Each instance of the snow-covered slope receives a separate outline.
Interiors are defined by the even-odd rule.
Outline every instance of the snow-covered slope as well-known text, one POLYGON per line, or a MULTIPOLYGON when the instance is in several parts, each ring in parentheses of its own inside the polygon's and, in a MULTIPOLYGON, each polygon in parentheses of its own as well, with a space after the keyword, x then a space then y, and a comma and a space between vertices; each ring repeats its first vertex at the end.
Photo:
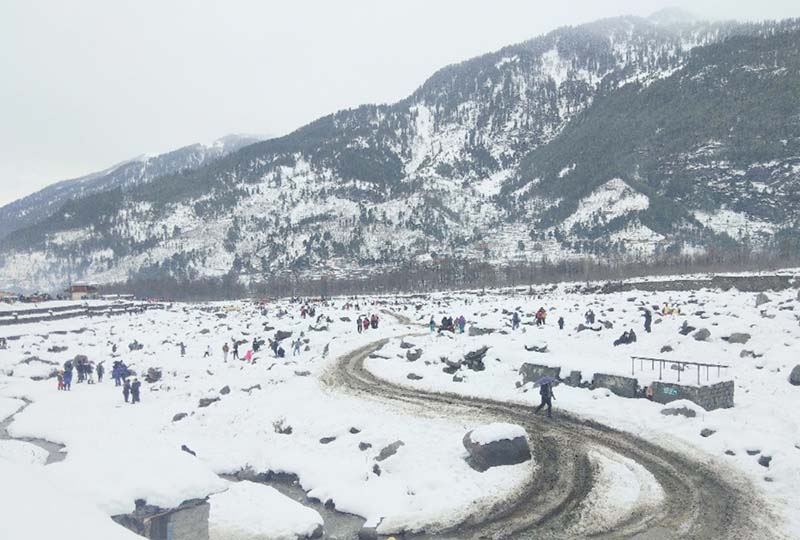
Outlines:
POLYGON ((117 188, 125 188, 141 183, 148 182, 157 177, 199 167, 261 139, 250 136, 236 135, 228 135, 207 144, 194 144, 163 154, 152 156, 143 155, 115 165, 107 169, 74 179, 58 182, 30 195, 6 205, 0 208, 0 238, 8 236, 14 232, 42 221, 57 211, 68 200, 117 188))
POLYGON ((779 110, 796 108, 798 21, 752 25, 682 22, 623 17, 570 27, 438 71, 408 98, 392 105, 371 105, 326 116, 284 137, 254 144, 198 169, 120 191, 100 193, 69 202, 46 221, 16 232, 0 245, 0 288, 56 288, 70 276, 101 282, 171 277, 187 280, 231 275, 247 282, 265 282, 277 276, 329 277, 350 276, 443 258, 494 263, 615 256, 639 258, 663 252, 702 251, 712 244, 744 240, 713 214, 721 199, 743 219, 762 220, 760 244, 771 247, 786 222, 798 176, 792 163, 800 159, 800 133, 788 113, 763 114, 763 103, 746 97, 772 92, 779 110), (712 155, 702 150, 723 133, 722 150, 712 155), (740 120, 742 132, 728 130, 731 114, 740 120), (763 129, 761 117, 770 117, 769 130, 763 129), (736 170, 748 171, 740 185, 736 170))

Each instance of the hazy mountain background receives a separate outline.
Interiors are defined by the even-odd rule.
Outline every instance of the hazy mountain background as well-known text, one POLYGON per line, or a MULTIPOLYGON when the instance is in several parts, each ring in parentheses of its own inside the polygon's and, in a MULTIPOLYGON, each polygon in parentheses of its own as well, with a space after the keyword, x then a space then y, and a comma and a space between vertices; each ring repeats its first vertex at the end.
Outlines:
MULTIPOLYGON (((242 283, 267 282, 283 275, 297 279, 367 277, 409 266, 453 260, 497 265, 586 260, 633 263, 707 254, 756 251, 789 256, 796 254, 797 210, 800 167, 800 21, 794 20, 748 24, 697 21, 681 12, 669 10, 649 18, 617 17, 556 31, 437 71, 409 97, 391 105, 368 105, 327 115, 284 137, 258 142, 204 160, 189 151, 181 166, 134 180, 103 181, 104 188, 84 193, 76 186, 97 180, 73 181, 69 197, 42 196, 27 204, 38 217, 12 231, 0 242, 0 288, 53 288, 77 277, 103 283, 163 279, 190 281, 222 277, 242 283)), ((0 210, 0 216, 10 215, 21 201, 0 210)))

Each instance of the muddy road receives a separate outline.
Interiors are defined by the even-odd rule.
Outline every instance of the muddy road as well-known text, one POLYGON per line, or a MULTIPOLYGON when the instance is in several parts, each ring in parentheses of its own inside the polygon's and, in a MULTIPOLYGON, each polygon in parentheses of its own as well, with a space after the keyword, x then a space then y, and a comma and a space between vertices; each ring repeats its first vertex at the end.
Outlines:
POLYGON ((532 407, 447 393, 436 393, 408 388, 379 379, 364 368, 364 361, 388 342, 385 338, 339 358, 324 375, 323 382, 331 392, 343 392, 399 409, 412 415, 468 418, 472 421, 500 421, 519 424, 527 430, 537 466, 526 480, 524 488, 490 508, 475 508, 467 520, 456 527, 445 528, 433 523, 428 531, 415 534, 406 533, 404 538, 565 540, 574 538, 663 540, 684 539, 709 540, 773 540, 780 538, 766 530, 770 519, 765 505, 754 495, 751 486, 735 474, 713 463, 653 444, 639 437, 560 412, 552 419, 534 415, 532 407), (594 503, 593 490, 597 487, 598 475, 589 456, 594 450, 632 460, 651 473, 664 491, 660 504, 632 511, 620 519, 612 521, 587 510, 594 503))

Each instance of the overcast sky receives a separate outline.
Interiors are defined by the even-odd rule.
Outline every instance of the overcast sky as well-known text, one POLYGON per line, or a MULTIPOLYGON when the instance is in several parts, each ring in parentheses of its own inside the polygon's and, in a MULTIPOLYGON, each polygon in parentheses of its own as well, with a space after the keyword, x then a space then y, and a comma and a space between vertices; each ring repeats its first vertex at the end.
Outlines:
POLYGON ((394 102, 406 96, 439 68, 563 26, 621 14, 647 15, 667 5, 681 6, 702 17, 750 19, 782 18, 800 15, 797 0, 769 0, 738 2, 727 0, 617 0, 541 1, 403 0, 235 1, 185 0, 0 0, 0 205, 59 180, 89 173, 142 153, 158 153, 196 142, 207 142, 228 133, 284 134, 322 115, 364 103, 394 102))

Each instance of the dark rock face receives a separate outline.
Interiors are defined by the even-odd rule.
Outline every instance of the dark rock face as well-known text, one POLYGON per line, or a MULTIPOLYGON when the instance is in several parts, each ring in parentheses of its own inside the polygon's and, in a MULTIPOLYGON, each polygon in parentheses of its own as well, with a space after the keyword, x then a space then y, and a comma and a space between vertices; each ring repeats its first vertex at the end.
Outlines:
POLYGON ((400 348, 403 349, 410 349, 415 348, 415 345, 409 342, 407 342, 403 341, 402 343, 401 341, 400 348))
POLYGON ((545 344, 544 345, 540 345, 524 346, 525 350, 530 352, 545 353, 548 351, 548 346, 549 345, 545 344))
POLYGON ((227 385, 220 389, 220 394, 225 395, 229 394, 230 392, 231 391, 229 386, 227 385))
POLYGON ((666 346, 661 347, 660 352, 662 353, 673 352, 673 347, 669 345, 664 345, 666 346))
POLYGON ((638 380, 634 378, 599 373, 595 373, 592 382, 592 387, 597 388, 606 388, 610 390, 615 394, 622 397, 633 398, 637 397, 638 380))
POLYGON ((379 454, 376 458, 376 461, 383 461, 396 454, 400 447, 405 445, 404 441, 398 440, 385 447, 381 450, 379 454))
POLYGON ((760 307, 762 305, 770 302, 771 300, 765 293, 761 292, 756 296, 755 303, 756 307, 760 307))
POLYGON ((407 379, 412 380, 422 380, 423 378, 422 376, 412 373, 410 373, 407 375, 407 379))
POLYGON ((413 351, 409 350, 406 353, 406 357, 408 361, 413 362, 417 360, 421 357, 423 350, 418 348, 413 351))
POLYGON ((725 339, 730 343, 735 344, 745 344, 751 339, 751 335, 746 333, 734 333, 729 336, 725 339))
POLYGON ((359 444, 359 450, 364 451, 365 451, 372 447, 371 443, 361 442, 359 444))
POLYGON ((694 333, 692 337, 697 341, 707 341, 709 338, 711 334, 709 330, 704 328, 698 330, 694 333))
POLYGON ((796 386, 800 386, 800 364, 797 364, 792 370, 790 374, 789 380, 790 384, 796 386))
POLYGON ((716 431, 712 429, 706 428, 705 428, 701 430, 700 435, 705 438, 709 437, 712 435, 716 433, 716 431))
POLYGON ((694 410, 687 407, 674 407, 670 408, 665 408, 660 411, 661 414, 667 416, 683 416, 687 418, 692 418, 696 417, 696 413, 694 410))
POLYGON ((319 440, 320 443, 323 444, 329 444, 337 439, 336 438, 336 437, 331 436, 333 437, 324 437, 319 440))
POLYGON ((560 367, 553 367, 542 365, 528 363, 524 363, 519 369, 519 373, 522 377, 523 384, 536 381, 542 377, 550 376, 560 380, 560 367))
POLYGON ((174 415, 172 421, 175 422, 179 421, 188 416, 188 415, 189 414, 181 412, 183 413, 178 413, 174 415))
POLYGON ((477 350, 467 353, 464 358, 464 364, 466 364, 467 368, 476 371, 483 371, 485 367, 483 360, 488 350, 488 346, 484 346, 477 350))
POLYGON ((476 337, 493 333, 497 330, 493 329, 482 328, 475 326, 470 326, 467 331, 469 337, 476 337))
POLYGON ((761 455, 758 460, 759 465, 760 465, 766 468, 769 468, 773 457, 769 456, 761 455))
POLYGON ((210 504, 205 499, 194 499, 182 502, 177 508, 164 509, 148 504, 143 500, 135 500, 135 511, 129 514, 112 516, 115 522, 146 538, 160 540, 168 538, 167 531, 171 531, 169 537, 173 540, 209 540, 209 522, 210 504))
POLYGON ((198 407, 200 408, 204 408, 216 402, 220 401, 220 397, 215 397, 213 398, 201 398, 199 401, 198 407))
POLYGON ((278 330, 275 334, 274 340, 277 341, 281 341, 289 338, 293 335, 291 331, 286 331, 278 330))
POLYGON ((160 368, 151 367, 150 369, 149 367, 145 376, 145 381, 148 383, 154 383, 162 379, 162 372, 160 368))
POLYGON ((469 454, 468 463, 475 469, 482 472, 492 467, 522 463, 531 459, 531 454, 527 438, 522 436, 513 438, 494 441, 484 444, 480 444, 472 440, 470 431, 464 437, 462 442, 469 454))

